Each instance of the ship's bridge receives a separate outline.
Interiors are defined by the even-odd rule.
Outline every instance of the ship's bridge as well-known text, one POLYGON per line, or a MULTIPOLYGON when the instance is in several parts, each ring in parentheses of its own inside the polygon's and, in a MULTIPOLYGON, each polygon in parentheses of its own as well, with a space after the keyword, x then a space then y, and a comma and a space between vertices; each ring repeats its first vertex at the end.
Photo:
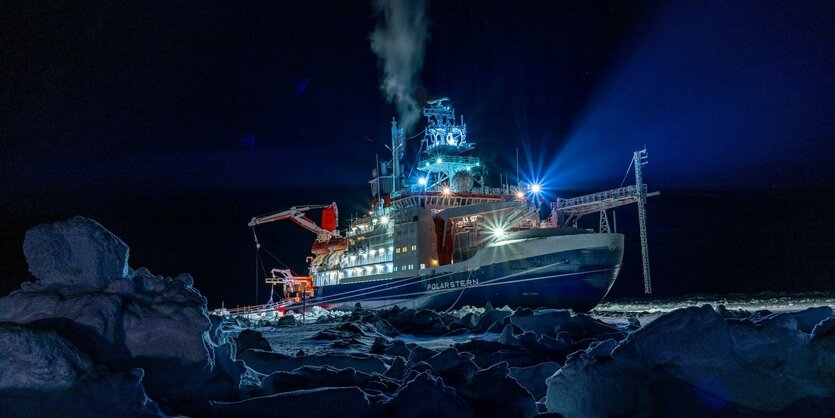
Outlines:
POLYGON ((417 164, 416 170, 424 173, 417 184, 410 188, 412 192, 419 191, 441 190, 445 189, 454 193, 467 193, 477 186, 484 186, 483 177, 481 173, 482 163, 477 157, 461 155, 466 152, 474 149, 475 144, 467 141, 467 129, 462 116, 459 123, 456 119, 455 113, 447 98, 429 101, 423 112, 427 119, 422 146, 424 158, 417 164))
POLYGON ((423 109, 423 114, 428 118, 428 125, 425 130, 424 141, 425 151, 429 154, 444 154, 455 153, 459 154, 466 151, 473 149, 475 144, 467 142, 467 130, 462 115, 460 124, 456 123, 454 110, 449 103, 449 98, 441 98, 443 99, 433 100, 426 103, 430 106, 423 109))

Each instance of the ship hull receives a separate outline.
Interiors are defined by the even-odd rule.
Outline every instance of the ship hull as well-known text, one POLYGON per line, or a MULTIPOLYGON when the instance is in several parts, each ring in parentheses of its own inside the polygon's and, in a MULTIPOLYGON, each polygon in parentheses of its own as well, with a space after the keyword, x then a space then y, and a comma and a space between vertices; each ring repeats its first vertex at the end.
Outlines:
POLYGON ((357 283, 340 284, 318 287, 316 298, 286 307, 293 310, 316 305, 328 309, 351 309, 359 302, 363 307, 373 309, 397 306, 417 309, 450 310, 466 306, 484 306, 488 301, 494 306, 563 308, 583 312, 590 310, 604 298, 613 284, 620 269, 623 253, 623 234, 584 234, 580 235, 537 238, 493 245, 483 249, 470 260, 448 266, 419 270, 414 275, 378 279, 357 283))

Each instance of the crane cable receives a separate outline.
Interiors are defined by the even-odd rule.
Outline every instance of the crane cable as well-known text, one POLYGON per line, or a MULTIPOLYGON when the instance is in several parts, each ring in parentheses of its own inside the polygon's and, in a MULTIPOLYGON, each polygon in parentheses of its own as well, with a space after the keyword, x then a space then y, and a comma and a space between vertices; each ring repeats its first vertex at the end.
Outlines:
POLYGON ((632 158, 628 167, 621 183, 619 187, 623 187, 623 185, 634 163, 634 157, 633 160, 632 158))
MULTIPOLYGON (((461 291, 456 299, 444 312, 444 313, 448 313, 449 312, 457 305, 467 287, 463 287, 462 286, 461 291)), ((471 278, 473 271, 471 269, 467 277, 467 281, 471 278)))
MULTIPOLYGON (((414 163, 410 168, 407 178, 411 178, 412 173, 417 165, 419 164, 420 156, 421 151, 423 150, 424 142, 425 141, 421 141, 419 149, 417 153, 416 154, 416 158, 414 163)), ((416 135, 408 139, 414 138, 420 134, 416 134, 416 135)))
POLYGON ((291 270, 291 274, 292 273, 292 269, 286 264, 281 260, 274 255, 268 250, 262 246, 261 249, 262 249, 269 255, 284 267, 289 270, 291 270))
POLYGON ((256 246, 256 252, 259 250, 263 250, 285 268, 290 270, 290 267, 285 263, 273 254, 265 247, 261 245, 255 232, 255 229, 253 225, 252 230, 254 239, 256 246))

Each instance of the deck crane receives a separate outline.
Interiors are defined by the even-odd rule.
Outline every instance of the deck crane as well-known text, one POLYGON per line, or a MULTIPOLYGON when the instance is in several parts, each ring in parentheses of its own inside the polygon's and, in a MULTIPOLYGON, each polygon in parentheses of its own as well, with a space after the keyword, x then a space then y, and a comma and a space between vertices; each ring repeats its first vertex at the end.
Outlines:
POLYGON ((336 203, 334 202, 328 205, 312 205, 294 206, 287 210, 259 217, 253 217, 248 226, 253 228, 258 225, 288 219, 317 235, 316 241, 320 243, 324 243, 329 241, 333 238, 340 238, 340 234, 337 229, 338 223, 338 209, 336 203), (306 212, 316 209, 323 209, 322 214, 322 226, 317 225, 315 222, 306 216, 306 212))
MULTIPOLYGON (((252 228, 256 246, 256 301, 258 297, 257 273, 258 263, 258 250, 262 249, 255 232, 255 226, 289 219, 303 228, 316 234, 317 238, 313 245, 312 252, 316 254, 326 254, 329 250, 328 246, 335 246, 332 240, 336 241, 340 244, 345 245, 344 240, 337 229, 338 225, 338 207, 334 202, 328 205, 310 205, 294 206, 286 210, 267 215, 252 218, 248 225, 252 228), (306 216, 307 211, 322 209, 321 226, 306 216)), ((283 290, 282 295, 284 300, 299 300, 300 294, 302 300, 313 295, 313 282, 311 276, 296 276, 288 269, 283 270, 273 269, 270 277, 266 277, 266 283, 274 287, 276 283, 281 285, 283 290), (300 291, 297 286, 302 286, 300 291)), ((269 305, 273 305, 271 289, 269 305)))

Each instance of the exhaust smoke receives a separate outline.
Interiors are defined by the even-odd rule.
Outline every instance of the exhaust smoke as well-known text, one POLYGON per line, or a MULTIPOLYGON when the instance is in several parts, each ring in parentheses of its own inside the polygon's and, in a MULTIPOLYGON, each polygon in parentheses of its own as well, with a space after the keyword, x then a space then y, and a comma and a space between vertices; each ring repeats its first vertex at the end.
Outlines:
POLYGON ((418 76, 423 64, 425 45, 428 35, 428 22, 426 16, 426 2, 422 0, 374 0, 374 9, 380 20, 370 36, 372 50, 378 57, 382 66, 383 76, 381 87, 389 102, 394 102, 397 108, 400 125, 407 133, 421 116, 421 107, 413 96, 418 76))

